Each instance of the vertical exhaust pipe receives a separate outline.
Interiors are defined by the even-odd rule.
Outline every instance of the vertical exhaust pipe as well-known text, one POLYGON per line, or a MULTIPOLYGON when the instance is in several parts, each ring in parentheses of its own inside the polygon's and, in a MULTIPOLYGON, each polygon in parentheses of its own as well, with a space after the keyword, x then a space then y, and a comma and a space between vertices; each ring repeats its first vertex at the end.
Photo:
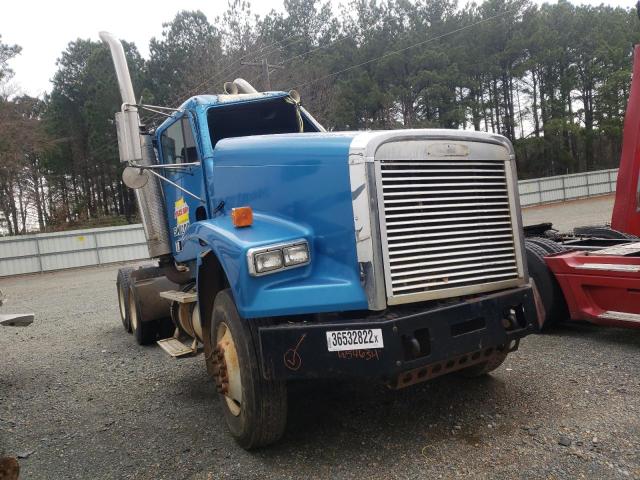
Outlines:
POLYGON ((258 93, 258 91, 247 81, 241 78, 238 78, 233 81, 233 83, 236 87, 238 92, 247 94, 254 93, 258 93))
MULTIPOLYGON (((150 134, 140 134, 140 119, 138 109, 134 106, 136 101, 124 50, 120 41, 112 34, 104 31, 99 33, 101 40, 109 46, 123 103, 120 112, 116 113, 116 123, 118 127, 118 143, 122 162, 133 162, 143 166, 157 164, 150 134)), ((150 257, 155 258, 171 254, 171 242, 169 236, 169 229, 165 205, 159 180, 154 175, 144 187, 135 190, 139 211, 141 216, 150 257)))
POLYGON ((225 82, 224 85, 224 92, 229 95, 234 95, 238 94, 238 89, 236 85, 232 82, 225 82))
POLYGON ((127 62, 122 44, 114 35, 105 31, 99 32, 100 39, 109 46, 115 69, 121 95, 123 103, 136 104, 136 101, 127 62))

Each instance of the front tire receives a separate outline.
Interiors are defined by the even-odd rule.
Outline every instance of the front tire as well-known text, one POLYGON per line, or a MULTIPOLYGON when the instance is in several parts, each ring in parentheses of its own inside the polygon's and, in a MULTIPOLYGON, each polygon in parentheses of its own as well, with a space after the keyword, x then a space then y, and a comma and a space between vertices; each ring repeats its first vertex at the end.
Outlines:
POLYGON ((267 381, 261 375, 255 339, 248 324, 258 320, 245 320, 240 317, 229 289, 217 293, 214 303, 211 331, 211 344, 214 348, 213 352, 214 364, 214 378, 219 391, 226 422, 232 435, 241 447, 248 450, 269 445, 280 439, 285 430, 287 414, 287 394, 285 381, 267 381))

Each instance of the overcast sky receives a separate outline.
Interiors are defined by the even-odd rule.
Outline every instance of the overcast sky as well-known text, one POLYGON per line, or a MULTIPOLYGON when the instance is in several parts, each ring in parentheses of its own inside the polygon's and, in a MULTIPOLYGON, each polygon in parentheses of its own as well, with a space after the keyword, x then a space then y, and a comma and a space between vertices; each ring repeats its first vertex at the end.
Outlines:
MULTIPOLYGON (((50 80, 56 69, 55 62, 68 43, 78 38, 90 38, 98 41, 98 32, 102 30, 110 31, 120 38, 135 42, 144 57, 148 56, 148 44, 151 37, 160 37, 163 22, 170 21, 180 9, 192 10, 201 9, 211 22, 226 9, 227 0, 212 0, 208 1, 186 0, 173 1, 157 0, 151 2, 136 0, 5 0, 0 11, 0 33, 3 43, 17 44, 23 47, 22 54, 9 64, 15 72, 14 82, 24 94, 39 95, 50 89, 50 80)), ((252 1, 252 11, 263 16, 272 9, 283 10, 283 0, 252 1)), ((595 5, 602 3, 630 8, 636 1, 610 0, 573 0, 573 4, 584 3, 595 5)), ((339 0, 332 0, 335 5, 339 4, 339 0)))

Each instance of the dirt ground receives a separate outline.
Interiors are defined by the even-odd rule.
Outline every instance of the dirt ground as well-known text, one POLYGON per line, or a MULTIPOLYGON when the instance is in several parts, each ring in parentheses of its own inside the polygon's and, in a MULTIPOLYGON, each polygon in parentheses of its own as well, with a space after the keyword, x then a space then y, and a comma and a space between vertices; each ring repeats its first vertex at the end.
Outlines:
POLYGON ((1 279, 0 287, 11 299, 4 312, 35 311, 37 321, 30 327, 0 329, 0 454, 19 455, 24 479, 109 478, 169 479, 360 478, 640 478, 640 332, 568 323, 546 335, 527 337, 501 368, 485 379, 467 380, 451 376, 396 392, 365 382, 294 383, 289 391, 290 417, 284 440, 273 447, 253 453, 244 452, 229 438, 212 382, 207 377, 202 356, 176 361, 157 347, 139 347, 120 325, 115 292, 116 266, 1 279))

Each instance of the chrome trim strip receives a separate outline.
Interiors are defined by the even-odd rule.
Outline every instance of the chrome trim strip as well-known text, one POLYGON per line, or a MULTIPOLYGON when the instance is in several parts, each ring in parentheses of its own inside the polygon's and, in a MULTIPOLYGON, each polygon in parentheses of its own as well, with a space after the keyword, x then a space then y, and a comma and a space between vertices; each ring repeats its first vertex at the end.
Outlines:
POLYGON ((357 258, 360 269, 361 283, 366 295, 369 309, 376 311, 383 310, 387 307, 383 276, 382 251, 378 221, 378 208, 375 184, 375 174, 373 168, 373 158, 365 158, 361 148, 357 147, 359 137, 369 135, 365 133, 356 136, 352 141, 349 153, 349 173, 351 188, 357 258))
POLYGON ((436 290, 432 292, 426 292, 400 296, 392 297, 388 299, 388 304, 393 305, 406 304, 406 303, 440 299, 457 297, 458 296, 471 295, 495 291, 515 287, 522 286, 522 282, 519 278, 500 282, 479 284, 470 286, 457 287, 443 290, 436 290))
POLYGON ((517 172, 515 166, 515 151, 510 141, 503 137, 505 146, 509 151, 509 160, 505 165, 506 173, 511 175, 506 177, 508 178, 507 186, 512 219, 512 223, 516 228, 513 229, 514 239, 514 244, 516 247, 516 259, 518 263, 518 270, 519 276, 524 283, 529 283, 529 278, 525 256, 525 249, 520 198, 518 186, 517 172))
POLYGON ((598 318, 630 322, 640 323, 640 315, 632 313, 626 312, 610 311, 606 311, 597 316, 598 318))
POLYGON ((383 264, 386 268, 383 269, 387 299, 388 303, 393 304, 394 297, 393 292, 393 283, 391 275, 391 270, 389 267, 391 263, 389 252, 389 246, 387 232, 384 197, 382 182, 382 173, 381 162, 374 162, 376 189, 378 205, 384 206, 378 210, 378 220, 380 227, 380 235, 382 246, 382 252, 383 264))
POLYGON ((640 272, 640 265, 620 264, 594 263, 586 263, 582 264, 576 265, 573 268, 583 270, 596 270, 622 272, 640 272))

